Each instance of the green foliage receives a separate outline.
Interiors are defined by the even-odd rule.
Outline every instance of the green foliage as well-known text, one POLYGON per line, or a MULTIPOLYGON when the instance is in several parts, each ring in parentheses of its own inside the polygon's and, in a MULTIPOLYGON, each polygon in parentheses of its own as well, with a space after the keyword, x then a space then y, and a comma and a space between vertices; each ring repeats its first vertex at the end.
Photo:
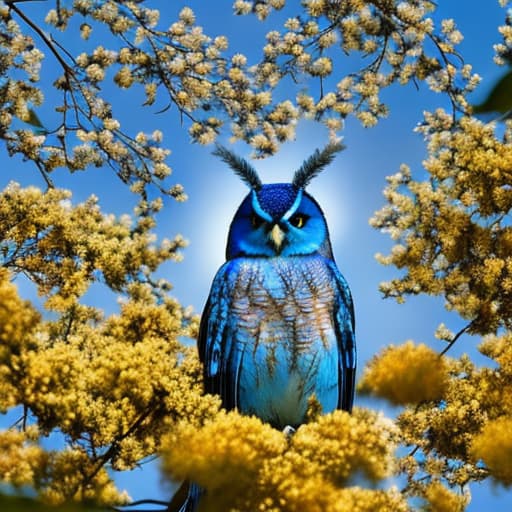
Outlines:
POLYGON ((491 89, 484 101, 479 104, 474 106, 473 110, 475 114, 488 113, 492 112, 506 114, 512 111, 512 69, 501 76, 491 89))

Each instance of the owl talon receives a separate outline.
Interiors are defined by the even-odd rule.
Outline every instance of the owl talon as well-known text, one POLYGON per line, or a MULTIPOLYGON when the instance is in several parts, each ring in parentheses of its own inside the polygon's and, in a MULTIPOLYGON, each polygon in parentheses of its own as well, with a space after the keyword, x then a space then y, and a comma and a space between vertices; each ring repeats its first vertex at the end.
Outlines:
POLYGON ((296 431, 296 429, 289 425, 288 425, 286 426, 285 426, 282 432, 287 438, 291 438, 295 433, 296 431))

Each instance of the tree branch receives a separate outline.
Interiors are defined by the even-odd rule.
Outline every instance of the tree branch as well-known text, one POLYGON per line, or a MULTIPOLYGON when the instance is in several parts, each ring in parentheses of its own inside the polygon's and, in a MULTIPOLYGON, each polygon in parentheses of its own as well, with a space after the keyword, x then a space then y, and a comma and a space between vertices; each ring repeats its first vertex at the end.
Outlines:
MULTIPOLYGON (((168 503, 164 501, 152 499, 142 499, 144 500, 139 500, 128 504, 121 507, 111 507, 110 510, 117 512, 126 512, 126 508, 127 509, 131 507, 135 507, 141 505, 158 505, 163 507, 167 507, 168 503)), ((137 512, 162 512, 166 510, 165 508, 163 509, 137 509, 137 512)))
POLYGON ((473 323, 474 322, 471 322, 468 324, 457 333, 443 350, 440 352, 439 357, 442 357, 447 351, 451 349, 451 348, 462 334, 466 333, 471 327, 473 323))
POLYGON ((64 70, 66 78, 69 82, 69 76, 74 76, 74 73, 72 69, 65 61, 60 54, 51 40, 31 19, 26 16, 24 12, 19 9, 16 5, 16 3, 27 1, 35 1, 33 0, 12 0, 4 2, 10 7, 8 8, 13 11, 28 25, 36 32, 53 54, 57 60, 64 70))

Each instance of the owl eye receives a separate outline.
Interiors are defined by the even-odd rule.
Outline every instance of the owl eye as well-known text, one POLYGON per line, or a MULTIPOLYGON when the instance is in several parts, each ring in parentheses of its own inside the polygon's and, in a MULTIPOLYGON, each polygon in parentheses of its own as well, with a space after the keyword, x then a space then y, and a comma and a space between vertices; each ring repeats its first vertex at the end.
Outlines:
POLYGON ((292 215, 289 220, 290 224, 295 227, 300 229, 303 228, 307 221, 309 217, 309 216, 299 213, 295 213, 297 214, 292 215))
POLYGON ((263 218, 254 213, 252 213, 251 218, 251 224, 254 229, 256 229, 258 228, 265 222, 263 218))

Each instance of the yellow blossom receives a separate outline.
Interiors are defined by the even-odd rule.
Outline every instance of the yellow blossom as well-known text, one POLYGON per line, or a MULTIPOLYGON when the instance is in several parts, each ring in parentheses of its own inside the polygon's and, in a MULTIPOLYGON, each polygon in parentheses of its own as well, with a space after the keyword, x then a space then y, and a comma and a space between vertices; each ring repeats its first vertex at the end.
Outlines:
POLYGON ((428 504, 426 510, 430 512, 463 512, 468 502, 468 500, 466 496, 458 494, 449 490, 439 482, 437 481, 430 484, 425 491, 425 498, 428 504))
POLYGON ((448 378, 447 366, 445 360, 438 355, 435 351, 423 344, 415 345, 411 340, 400 346, 390 346, 372 360, 366 369, 358 389, 367 393, 371 392, 376 395, 387 399, 395 404, 403 405, 413 403, 418 403, 428 400, 438 400, 442 398, 447 386, 448 378))
POLYGON ((315 422, 301 426, 291 438, 252 417, 240 416, 237 412, 221 413, 198 430, 184 423, 166 437, 162 446, 164 469, 174 478, 191 480, 206 488, 205 507, 209 510, 272 510, 317 512, 324 511, 350 511, 356 502, 360 510, 406 511, 406 503, 396 490, 377 491, 345 485, 350 476, 361 472, 371 480, 378 480, 388 475, 392 468, 392 454, 395 431, 390 422, 368 411, 357 409, 353 415, 340 411, 321 417, 315 422))
POLYGON ((471 454, 477 460, 483 460, 495 480, 507 486, 512 485, 512 444, 510 434, 512 426, 512 417, 500 417, 485 424, 479 434, 475 436, 471 446, 471 454))

